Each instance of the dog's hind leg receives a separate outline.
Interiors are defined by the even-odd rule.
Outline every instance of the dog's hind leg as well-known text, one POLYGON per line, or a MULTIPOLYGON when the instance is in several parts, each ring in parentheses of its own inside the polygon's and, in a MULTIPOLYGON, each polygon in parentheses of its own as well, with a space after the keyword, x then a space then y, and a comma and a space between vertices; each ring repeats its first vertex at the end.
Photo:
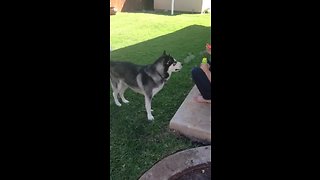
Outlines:
POLYGON ((117 89, 118 83, 113 81, 111 80, 113 79, 110 79, 111 85, 113 92, 113 96, 115 103, 117 106, 121 106, 121 104, 118 99, 118 92, 119 94, 118 87, 117 89))
POLYGON ((148 120, 152 121, 153 119, 154 121, 154 118, 151 112, 151 105, 152 97, 147 95, 146 93, 145 95, 145 107, 147 112, 147 116, 148 120))
POLYGON ((123 103, 129 103, 129 102, 126 98, 125 100, 124 93, 125 91, 128 87, 126 84, 121 81, 120 82, 118 87, 118 91, 121 99, 123 103))

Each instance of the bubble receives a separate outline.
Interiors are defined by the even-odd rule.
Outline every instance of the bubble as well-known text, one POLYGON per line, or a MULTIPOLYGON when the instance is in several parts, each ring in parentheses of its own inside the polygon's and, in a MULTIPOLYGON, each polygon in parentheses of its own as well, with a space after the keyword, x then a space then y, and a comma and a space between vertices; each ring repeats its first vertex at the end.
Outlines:
POLYGON ((188 63, 196 57, 196 56, 191 53, 193 52, 189 52, 187 56, 188 57, 185 57, 183 61, 184 63, 188 63))

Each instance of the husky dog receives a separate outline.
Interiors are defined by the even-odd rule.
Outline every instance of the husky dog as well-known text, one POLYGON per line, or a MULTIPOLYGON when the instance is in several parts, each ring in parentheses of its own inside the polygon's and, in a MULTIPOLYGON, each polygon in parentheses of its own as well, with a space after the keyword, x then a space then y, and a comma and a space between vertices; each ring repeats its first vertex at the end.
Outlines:
POLYGON ((128 87, 134 91, 141 94, 145 96, 145 106, 148 120, 155 120, 151 112, 151 103, 153 96, 157 94, 163 87, 165 83, 170 77, 172 72, 178 72, 182 67, 182 63, 177 61, 171 56, 164 51, 162 56, 159 57, 153 64, 145 65, 139 65, 128 62, 110 61, 110 79, 111 85, 113 92, 114 101, 117 106, 122 106, 118 99, 118 94, 124 104, 129 102, 124 96, 124 92, 128 87))

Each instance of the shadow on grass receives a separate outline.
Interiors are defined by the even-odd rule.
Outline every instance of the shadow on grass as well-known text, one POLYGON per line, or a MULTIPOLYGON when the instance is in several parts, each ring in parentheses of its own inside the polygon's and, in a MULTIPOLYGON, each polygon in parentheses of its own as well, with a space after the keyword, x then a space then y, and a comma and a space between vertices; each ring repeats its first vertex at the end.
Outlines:
MULTIPOLYGON (((205 44, 211 41, 210 32, 212 28, 198 25, 192 25, 177 31, 146 41, 140 43, 115 50, 111 52, 111 60, 122 60, 131 61, 135 63, 146 64, 153 63, 163 52, 165 50, 178 60, 182 60, 191 54, 198 55, 205 50, 205 44)), ((111 44, 112 47, 112 41, 111 44)))
POLYGON ((160 160, 168 155, 180 150, 196 146, 198 144, 192 144, 189 139, 176 136, 168 130, 168 125, 170 120, 188 93, 193 84, 189 74, 192 66, 197 65, 201 62, 200 55, 205 49, 205 45, 210 39, 210 27, 196 25, 192 25, 174 32, 139 43, 112 51, 111 56, 112 60, 130 61, 139 64, 146 64, 153 63, 165 50, 178 60, 185 64, 179 73, 172 76, 165 86, 154 98, 152 102, 153 114, 155 118, 154 122, 148 122, 144 106, 144 97, 141 95, 137 95, 130 90, 124 96, 131 102, 128 104, 124 104, 120 108, 113 104, 113 98, 110 91, 110 130, 108 129, 104 132, 110 132, 110 149, 110 164, 110 179, 137 179, 156 162, 160 160), (187 57, 193 57, 193 60, 187 61, 187 57))
MULTIPOLYGON (((154 98, 152 102, 155 112, 153 113, 156 119, 160 119, 162 121, 157 121, 157 125, 161 126, 160 131, 162 127, 166 127, 168 123, 194 84, 191 78, 191 68, 199 65, 201 61, 201 57, 205 51, 205 45, 210 39, 210 34, 211 28, 197 25, 192 25, 174 32, 133 45, 122 48, 112 51, 111 56, 111 60, 118 61, 127 61, 139 64, 151 64, 162 55, 164 49, 176 59, 184 64, 182 70, 171 77, 167 84, 154 98)), ((120 108, 115 106, 111 91, 110 92, 110 99, 111 123, 116 123, 115 127, 123 128, 121 123, 126 121, 126 125, 127 127, 131 125, 136 127, 127 129, 131 132, 126 133, 129 139, 131 134, 135 134, 135 129, 139 128, 140 135, 149 135, 144 129, 145 127, 145 121, 147 121, 144 105, 144 100, 143 96, 137 95, 130 90, 125 92, 125 97, 130 101, 129 105, 125 105, 120 108), (119 119, 123 119, 119 125, 119 121, 113 121, 113 119, 119 119), (137 124, 134 123, 136 120, 137 124)))

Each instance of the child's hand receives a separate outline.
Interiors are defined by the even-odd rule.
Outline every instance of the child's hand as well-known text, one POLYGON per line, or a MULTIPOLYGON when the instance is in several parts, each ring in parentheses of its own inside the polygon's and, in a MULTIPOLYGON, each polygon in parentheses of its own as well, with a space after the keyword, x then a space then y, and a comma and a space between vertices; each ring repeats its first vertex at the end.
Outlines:
POLYGON ((208 64, 200 64, 200 68, 205 72, 209 72, 210 70, 209 71, 210 65, 208 64))

